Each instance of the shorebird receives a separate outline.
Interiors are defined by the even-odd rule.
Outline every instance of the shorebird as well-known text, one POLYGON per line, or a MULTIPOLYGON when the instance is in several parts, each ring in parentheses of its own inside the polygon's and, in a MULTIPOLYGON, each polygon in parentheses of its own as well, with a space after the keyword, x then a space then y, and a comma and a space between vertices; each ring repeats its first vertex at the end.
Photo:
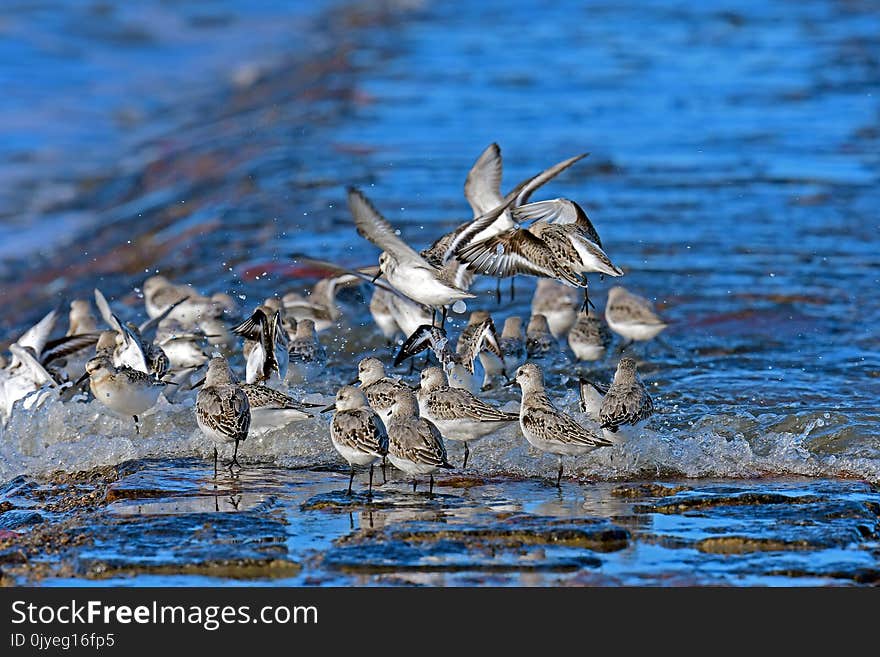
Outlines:
POLYGON ((409 386, 402 381, 387 377, 383 363, 374 357, 368 357, 361 360, 358 365, 358 381, 372 409, 379 415, 380 419, 387 424, 388 413, 394 401, 394 396, 397 391, 403 389, 409 390, 409 386))
POLYGON ((258 436, 282 428, 293 422, 308 419, 314 416, 305 409, 318 406, 299 402, 292 397, 273 388, 259 384, 245 384, 240 385, 241 390, 245 393, 250 407, 251 421, 248 436, 258 436))
MULTIPOLYGON (((58 309, 53 309, 48 313, 38 322, 27 330, 16 340, 14 344, 23 349, 30 348, 35 356, 39 356, 43 351, 56 324, 59 314, 58 309)), ((13 352, 12 357, 7 369, 11 371, 17 369, 21 364, 20 357, 13 352)))
POLYGON ((166 384, 145 373, 125 365, 115 366, 110 355, 116 347, 116 334, 110 330, 101 334, 96 347, 96 356, 86 363, 86 372, 89 378, 90 389, 96 400, 119 414, 134 418, 136 433, 139 433, 139 416, 156 404, 159 395, 166 384))
POLYGON ((515 373, 518 368, 526 362, 527 352, 521 317, 517 316, 511 316, 505 319, 499 345, 503 359, 505 376, 509 378, 515 373))
POLYGON ((289 365, 287 379, 288 383, 297 384, 312 382, 325 373, 326 351, 316 336, 315 325, 312 319, 302 319, 297 322, 295 335, 288 345, 289 365))
POLYGON ((232 332, 245 338, 244 346, 246 361, 246 383, 261 383, 272 380, 276 374, 279 382, 283 383, 286 379, 289 364, 288 337, 282 325, 281 314, 278 309, 273 310, 265 305, 257 307, 250 317, 232 329, 232 332))
POLYGON ((657 336, 667 326, 654 311, 652 303, 644 297, 632 293, 621 286, 613 286, 609 291, 605 311, 605 317, 608 324, 611 329, 626 339, 628 344, 634 341, 647 341, 657 336))
POLYGON ((388 439, 388 458, 394 466, 413 477, 413 493, 417 487, 417 475, 430 474, 429 494, 433 493, 433 472, 439 468, 451 469, 441 433, 436 426, 426 419, 419 416, 418 404, 415 396, 409 388, 395 390, 390 417, 386 424, 388 439))
POLYGON ((144 296, 145 307, 148 317, 155 318, 162 314, 168 306, 174 306, 174 310, 167 315, 187 328, 193 328, 199 325, 203 319, 221 317, 226 310, 235 311, 234 303, 228 295, 218 295, 214 297, 206 297, 190 286, 174 284, 165 277, 160 275, 154 275, 145 280, 142 288, 144 296))
MULTIPOLYGON (((587 155, 584 153, 555 164, 537 175, 522 181, 504 198, 501 194, 502 160, 499 146, 494 142, 487 147, 469 171, 464 188, 465 196, 474 213, 474 219, 461 225, 454 230, 442 236, 421 253, 427 260, 436 266, 444 266, 460 245, 481 242, 516 227, 510 210, 526 203, 535 190, 587 155)), ((482 273, 470 269, 466 263, 458 262, 455 266, 455 278, 465 287, 469 285, 475 273, 482 273)), ((500 304, 500 278, 496 294, 500 304)), ((513 296, 513 287, 511 283, 511 299, 513 296)))
MULTIPOLYGON (((484 240, 468 242, 456 247, 454 253, 457 259, 468 266, 474 272, 503 278, 521 274, 553 279, 584 290, 584 307, 588 305, 588 286, 585 274, 595 272, 617 277, 623 275, 623 271, 614 265, 594 239, 598 237, 589 220, 567 223, 563 221, 564 215, 536 219, 529 227, 516 226, 484 240)), ((534 218, 528 213, 529 205, 512 210, 514 218, 524 221, 534 218)))
POLYGON ((462 330, 456 344, 456 351, 465 361, 469 354, 476 351, 484 373, 481 389, 486 390, 491 388, 494 380, 498 377, 505 376, 503 359, 498 336, 494 323, 488 311, 472 311, 467 324, 462 330))
POLYGON ((22 408, 29 409, 43 400, 32 397, 32 393, 57 387, 57 379, 40 362, 32 347, 13 343, 9 348, 17 365, 15 369, 9 364, 0 371, 0 411, 4 423, 11 417, 15 403, 23 399, 22 408))
POLYGON ((369 466, 369 495, 372 489, 374 463, 388 455, 389 439, 384 423, 369 406, 367 399, 362 390, 351 386, 343 386, 337 392, 335 404, 323 410, 328 411, 335 407, 335 413, 332 420, 330 430, 331 441, 335 449, 350 465, 350 479, 347 493, 351 495, 356 466, 369 466))
POLYGON ((251 420, 250 406, 247 395, 235 382, 228 363, 222 356, 215 356, 210 360, 204 384, 198 392, 196 402, 196 415, 197 423, 202 432, 214 441, 214 467, 216 476, 218 455, 217 444, 227 444, 233 442, 235 446, 232 460, 229 466, 230 472, 234 466, 241 467, 237 459, 238 445, 247 438, 251 420))
POLYGON ((285 294, 282 299, 283 307, 287 316, 297 321, 308 319, 313 320, 316 332, 321 332, 333 326, 339 319, 341 314, 336 302, 336 291, 339 286, 349 285, 361 280, 353 276, 344 274, 318 280, 307 295, 296 293, 285 294))
POLYGON ((585 361, 594 361, 603 357, 612 339, 611 332, 601 318, 591 311, 582 311, 578 316, 577 320, 568 335, 568 344, 578 360, 585 361))
POLYGON ((542 358, 555 351, 558 350, 558 343, 551 333, 549 327, 546 317, 540 314, 531 315, 526 332, 526 345, 527 353, 529 358, 542 358))
POLYGON ((437 367, 429 367, 422 371, 417 397, 420 415, 434 424, 446 440, 462 441, 464 445, 464 459, 462 467, 466 468, 469 455, 468 441, 474 441, 487 435, 509 422, 518 420, 518 415, 502 411, 486 403, 464 389, 449 387, 444 371, 437 367))
POLYGON ((379 269, 391 286, 417 303, 436 309, 443 309, 459 300, 474 298, 474 295, 457 286, 454 280, 455 266, 440 268, 430 263, 397 235, 395 229, 378 211, 360 191, 350 188, 348 194, 348 204, 359 234, 382 250, 379 259, 379 269))
POLYGON ((639 377, 636 361, 628 356, 620 359, 612 382, 604 396, 599 412, 599 421, 606 437, 616 442, 637 435, 654 412, 653 401, 646 387, 639 377))
POLYGON ((95 317, 92 313, 90 304, 87 300, 75 299, 70 303, 69 320, 69 325, 67 335, 70 336, 79 334, 97 332, 97 321, 95 317))
POLYGON ((519 416, 522 433, 529 443, 541 451, 556 454, 559 461, 559 467, 556 486, 560 487, 563 470, 562 456, 567 455, 581 455, 602 446, 611 446, 612 442, 582 426, 569 416, 555 408, 545 392, 542 371, 538 366, 532 363, 526 363, 517 370, 515 381, 521 387, 522 399, 519 416))
POLYGON ((461 346, 461 351, 452 351, 445 329, 438 326, 422 325, 402 344, 394 360, 394 365, 398 366, 407 358, 413 357, 425 350, 430 348, 448 376, 451 386, 467 390, 475 394, 481 390, 484 373, 477 370, 478 354, 486 347, 497 355, 501 355, 490 320, 485 320, 472 334, 469 340, 461 346))
POLYGON ((531 307, 531 314, 541 314, 546 317, 551 333, 557 338, 566 335, 575 322, 581 302, 575 289, 554 280, 546 279, 539 279, 532 298, 531 307))
POLYGON ((199 367, 208 361, 209 357, 205 352, 203 346, 206 341, 206 336, 198 329, 187 329, 175 319, 166 317, 164 320, 160 321, 156 331, 155 344, 159 346, 168 358, 171 370, 178 370, 199 367))

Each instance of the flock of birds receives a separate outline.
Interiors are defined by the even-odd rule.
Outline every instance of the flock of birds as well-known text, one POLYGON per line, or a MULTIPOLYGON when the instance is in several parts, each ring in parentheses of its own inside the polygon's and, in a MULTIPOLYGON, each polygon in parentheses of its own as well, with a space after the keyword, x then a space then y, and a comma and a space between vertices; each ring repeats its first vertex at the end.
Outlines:
POLYGON ((161 394, 172 404, 194 392, 197 426, 220 447, 232 446, 231 471, 238 466, 239 445, 248 438, 313 416, 319 406, 292 398, 289 386, 316 385, 326 378, 327 352, 318 335, 339 325, 342 311, 335 296, 340 288, 367 283, 372 289, 369 311, 385 339, 399 342, 394 366, 427 351, 417 386, 388 375, 384 361, 371 356, 359 361, 356 381, 337 390, 334 403, 320 412, 334 412, 329 429, 330 442, 350 466, 349 494, 357 468, 369 468, 369 488, 372 492, 374 465, 388 462, 414 479, 428 475, 432 493, 434 471, 450 468, 445 442, 462 441, 466 469, 470 443, 516 421, 529 444, 560 457, 556 486, 561 485, 563 455, 578 455, 619 442, 641 429, 653 413, 652 399, 631 357, 620 357, 611 383, 580 380, 581 409, 591 421, 584 422, 559 409, 547 394, 541 362, 561 350, 563 338, 577 360, 593 361, 605 357, 615 331, 624 341, 621 353, 630 342, 651 340, 667 327, 648 300, 619 286, 610 288, 603 318, 596 313, 588 294, 587 274, 618 277, 624 273, 606 254, 596 229, 577 202, 563 198, 529 202, 534 191, 585 156, 572 157, 520 183, 504 197, 501 193, 501 150, 493 143, 483 152, 466 177, 465 194, 474 216, 420 252, 412 248, 359 190, 349 189, 348 202, 357 232, 381 250, 377 266, 349 269, 299 254, 291 256, 303 262, 318 262, 331 272, 307 293, 268 298, 236 326, 230 319, 240 315, 236 302, 227 294, 208 296, 156 274, 142 285, 147 320, 138 325, 122 321, 99 290, 95 290, 95 304, 105 327, 101 329, 88 300, 71 301, 67 334, 52 338, 64 308, 55 308, 9 346, 10 360, 0 355, 0 415, 5 423, 13 413, 28 412, 54 394, 71 403, 94 399, 116 413, 133 419, 136 434, 141 416, 156 405, 161 394), (520 316, 506 317, 499 335, 489 311, 472 311, 454 346, 447 333, 447 312, 461 312, 464 300, 476 297, 469 289, 477 275, 496 277, 501 301, 500 280, 522 274, 539 278, 526 327, 520 316), (518 413, 507 412, 481 398, 482 392, 503 386, 520 386, 521 398, 518 413), (245 376, 241 381, 229 363, 241 348, 245 376))

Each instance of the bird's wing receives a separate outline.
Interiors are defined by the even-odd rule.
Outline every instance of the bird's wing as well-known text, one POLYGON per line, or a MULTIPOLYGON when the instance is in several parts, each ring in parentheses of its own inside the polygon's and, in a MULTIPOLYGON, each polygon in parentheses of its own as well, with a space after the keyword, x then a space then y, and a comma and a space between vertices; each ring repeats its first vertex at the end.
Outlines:
POLYGON ((379 248, 396 256, 419 261, 425 261, 421 256, 398 236, 395 229, 379 212, 366 197, 363 193, 351 187, 348 191, 348 205, 354 219, 355 225, 359 234, 379 248))
POLYGON ((56 382, 52 376, 37 359, 34 354, 31 347, 24 347, 14 342, 9 348, 11 352, 19 361, 25 369, 33 382, 38 385, 49 384, 54 386, 56 382))
POLYGON ((624 425, 634 425, 650 416, 653 412, 653 403, 651 398, 642 387, 633 387, 628 390, 621 391, 616 389, 610 391, 611 394, 606 394, 600 409, 599 418, 602 427, 612 429, 624 425))
POLYGON ((442 327, 437 327, 425 324, 419 326, 404 342, 401 346, 394 360, 394 367, 398 366, 407 359, 416 355, 429 348, 431 348, 437 355, 446 348, 447 339, 445 331, 442 327))
POLYGON ((610 441, 582 426, 565 414, 549 408, 533 408, 522 415, 521 420, 524 427, 541 439, 577 445, 598 447, 612 445, 610 441))
POLYGON ((94 293, 96 305, 102 317, 107 325, 117 332, 122 333, 121 323, 116 319, 103 293, 98 288, 94 288, 94 293))
POLYGON ((190 298, 187 295, 166 307, 160 314, 153 318, 147 320, 139 325, 139 330, 142 336, 145 340, 152 341, 155 337, 158 324, 164 319, 178 306, 190 298))
POLYGON ((66 336, 47 342, 40 356, 40 361, 44 366, 49 364, 56 360, 79 352, 95 345, 100 337, 100 332, 91 332, 66 336))
POLYGON ((527 203, 532 193, 578 161, 589 155, 589 153, 583 153, 562 161, 546 169, 537 175, 523 181, 516 186, 504 199, 512 198, 514 207, 520 206, 527 203))
POLYGON ((21 347, 30 347, 37 354, 41 353, 48 340, 50 334, 54 328, 59 314, 58 309, 53 309, 48 313, 38 322, 24 333, 15 343, 21 347))
POLYGON ((497 143, 491 143, 483 152, 471 168, 466 179, 464 187, 464 195, 472 209, 475 218, 480 216, 503 203, 503 199, 500 189, 502 177, 502 159, 500 149, 497 143))
POLYGON ((266 316, 261 308, 257 308, 247 319, 231 329, 232 333, 250 340, 259 341, 263 332, 266 321, 266 316))
POLYGON ((563 198, 554 199, 530 203, 514 208, 512 214, 517 223, 529 223, 534 221, 543 220, 549 223, 562 224, 576 224, 592 242, 601 247, 601 240, 595 228, 582 208, 574 201, 563 198))

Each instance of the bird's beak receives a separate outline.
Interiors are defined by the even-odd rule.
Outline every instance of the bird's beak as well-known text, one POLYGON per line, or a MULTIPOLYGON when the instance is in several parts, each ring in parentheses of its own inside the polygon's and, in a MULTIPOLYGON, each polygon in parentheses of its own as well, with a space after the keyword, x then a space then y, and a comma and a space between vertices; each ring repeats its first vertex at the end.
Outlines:
POLYGON ((322 414, 329 412, 335 409, 335 401, 331 404, 322 409, 320 412, 322 414))
POLYGON ((74 387, 76 387, 80 385, 89 378, 89 376, 88 372, 86 372, 74 383, 74 387))
POLYGON ((382 275, 382 271, 381 268, 373 278, 372 277, 371 283, 375 283, 382 275))
POLYGON ((351 381, 346 385, 357 385, 355 384, 359 383, 359 378, 355 378, 355 379, 351 381))
POLYGON ((518 384, 517 383, 516 378, 508 380, 503 387, 512 387, 518 384))
POLYGON ((205 382, 206 378, 202 376, 202 378, 195 382, 190 385, 189 389, 192 390, 203 385, 205 382))
POLYGON ((420 384, 416 385, 410 385, 409 388, 414 391, 418 391, 421 389, 420 384))

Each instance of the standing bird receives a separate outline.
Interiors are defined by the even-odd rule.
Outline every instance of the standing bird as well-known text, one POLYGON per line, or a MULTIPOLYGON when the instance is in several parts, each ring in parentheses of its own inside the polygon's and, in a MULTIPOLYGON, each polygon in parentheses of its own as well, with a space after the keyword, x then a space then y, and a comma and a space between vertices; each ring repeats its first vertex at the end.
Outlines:
POLYGON ((234 442, 234 454, 229 466, 230 472, 234 466, 241 467, 237 459, 239 444, 247 438, 251 420, 250 406, 247 395, 235 382, 228 363, 222 356, 215 356, 210 360, 204 384, 199 391, 196 400, 196 417, 198 425, 204 434, 214 441, 214 468, 216 477, 218 456, 217 445, 234 442))
POLYGON ((568 415, 556 409, 545 393, 542 370, 536 365, 528 362, 517 370, 515 381, 521 387, 522 399, 519 416, 522 433, 530 444, 542 451, 558 455, 559 467, 556 486, 560 488, 563 469, 562 459, 563 455, 582 455, 599 447, 612 445, 612 442, 580 425, 568 415))
POLYGON ((316 334, 315 324, 312 319, 299 319, 296 325, 296 332, 293 338, 289 343, 288 355, 289 359, 287 382, 293 384, 299 384, 313 382, 320 376, 325 374, 326 352, 324 347, 319 341, 316 334))
POLYGON ((92 313, 90 304, 87 300, 79 299, 75 299, 70 303, 68 336, 94 332, 98 329, 96 319, 92 313))
POLYGON ((515 373, 518 368, 526 362, 527 356, 525 337, 523 333, 522 320, 520 316, 511 316, 505 319, 505 320, 499 344, 503 359, 505 376, 509 378, 515 373))
POLYGON ((410 388, 396 390, 394 394, 394 402, 391 408, 391 415, 386 425, 388 436, 388 458, 394 466, 413 477, 413 493, 417 487, 416 475, 430 474, 429 494, 433 494, 433 473, 437 468, 453 469, 452 465, 448 463, 446 451, 441 434, 437 427, 426 419, 420 417, 416 398, 410 388))
POLYGON ((568 344, 578 360, 583 361, 594 361, 603 357, 612 339, 611 332, 601 319, 591 311, 580 311, 576 322, 569 332, 568 337, 568 344))
MULTIPOLYGON (((342 386, 336 394, 335 410, 330 429, 331 442, 336 450, 351 466, 350 479, 347 493, 351 495, 356 466, 369 466, 369 495, 372 491, 374 464, 388 454, 389 440, 387 431, 382 421, 374 411, 369 407, 367 399, 362 390, 351 386, 342 386)), ((334 407, 330 406, 325 411, 334 407)))
POLYGON ((244 348, 246 360, 246 383, 263 383, 272 380, 275 375, 280 383, 285 381, 289 363, 288 338, 282 324, 281 314, 278 309, 273 310, 264 305, 257 307, 249 318, 232 329, 232 332, 245 338, 244 348))
POLYGON ((382 421, 387 424, 388 414, 394 402, 394 396, 397 391, 402 389, 409 390, 407 384, 402 381, 387 377, 383 363, 374 357, 367 357, 358 363, 358 380, 371 408, 377 413, 382 421))
POLYGON ((444 371, 437 367, 429 367, 422 371, 419 390, 417 396, 420 415, 434 424, 446 440, 462 441, 464 445, 464 459, 462 468, 466 468, 469 455, 468 441, 474 441, 487 435, 509 422, 518 420, 518 415, 502 411, 484 402, 466 390, 449 387, 444 371))
POLYGON ((86 363, 86 373, 89 378, 91 392, 98 401, 117 413, 134 419, 136 433, 139 433, 139 416, 156 404, 159 395, 165 384, 145 373, 125 365, 115 366, 111 356, 117 345, 115 332, 105 331, 100 335, 96 348, 96 356, 86 363))
POLYGON ((606 438, 617 441, 637 435, 654 412, 653 401, 646 387, 639 377, 635 360, 628 357, 620 358, 612 383, 604 396, 599 412, 599 420, 606 438))
POLYGON ((542 358, 550 354, 558 348, 558 343, 551 333, 545 315, 537 314, 530 317, 526 332, 526 347, 529 358, 542 358))
POLYGON ((566 334, 576 321, 578 310, 581 304, 575 289, 551 279, 539 279, 535 288, 531 304, 531 314, 543 314, 547 319, 550 330, 554 337, 558 338, 566 334))
POLYGON ((634 341, 647 341, 652 339, 668 326, 655 312, 652 303, 644 297, 632 293, 621 286, 613 286, 609 291, 605 311, 605 318, 610 328, 627 340, 624 347, 634 341))

